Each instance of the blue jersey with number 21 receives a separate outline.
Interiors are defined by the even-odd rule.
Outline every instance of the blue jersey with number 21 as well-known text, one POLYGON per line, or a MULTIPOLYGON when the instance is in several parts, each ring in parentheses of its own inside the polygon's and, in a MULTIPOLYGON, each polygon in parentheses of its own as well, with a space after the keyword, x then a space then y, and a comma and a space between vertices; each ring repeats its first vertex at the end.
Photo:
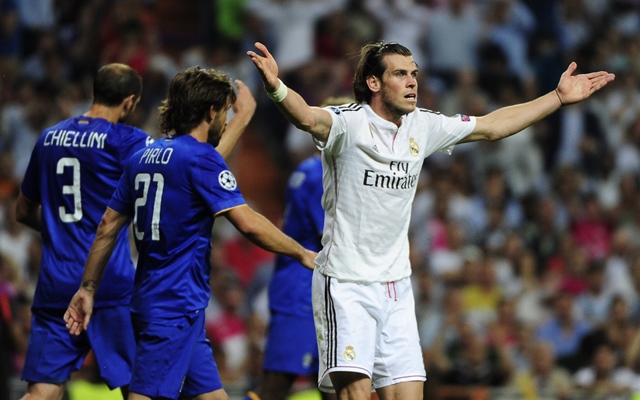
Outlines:
POLYGON ((210 295, 210 270, 207 258, 210 253, 211 233, 215 215, 246 203, 239 191, 234 177, 221 156, 211 144, 199 142, 188 134, 159 140, 131 157, 109 206, 116 211, 133 217, 133 229, 139 256, 130 310, 141 320, 156 322, 193 314, 205 309, 210 295))

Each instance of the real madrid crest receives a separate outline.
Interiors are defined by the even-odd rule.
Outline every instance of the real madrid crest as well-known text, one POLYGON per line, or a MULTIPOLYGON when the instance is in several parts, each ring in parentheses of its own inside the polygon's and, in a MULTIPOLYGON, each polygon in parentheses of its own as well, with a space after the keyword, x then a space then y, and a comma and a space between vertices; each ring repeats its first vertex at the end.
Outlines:
POLYGON ((354 350, 352 346, 346 346, 344 353, 344 359, 348 361, 352 361, 355 359, 356 355, 354 350))
POLYGON ((410 150, 410 154, 413 156, 418 156, 419 152, 419 147, 417 143, 415 141, 411 136, 409 146, 410 150))

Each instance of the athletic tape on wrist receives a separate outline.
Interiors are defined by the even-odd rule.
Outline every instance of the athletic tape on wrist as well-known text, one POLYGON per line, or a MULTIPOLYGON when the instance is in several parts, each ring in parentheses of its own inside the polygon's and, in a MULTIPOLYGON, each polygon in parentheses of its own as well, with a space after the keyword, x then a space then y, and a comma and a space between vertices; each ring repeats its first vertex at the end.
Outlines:
POLYGON ((288 93, 288 89, 286 85, 279 79, 278 78, 279 84, 279 85, 276 91, 272 92, 271 93, 267 92, 268 97, 273 101, 278 103, 283 101, 287 95, 288 93))

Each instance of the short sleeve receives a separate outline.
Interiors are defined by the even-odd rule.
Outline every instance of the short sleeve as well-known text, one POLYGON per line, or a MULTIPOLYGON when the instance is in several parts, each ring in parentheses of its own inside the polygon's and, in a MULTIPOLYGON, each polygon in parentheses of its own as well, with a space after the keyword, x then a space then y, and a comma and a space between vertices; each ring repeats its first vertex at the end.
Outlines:
POLYGON ((439 134, 429 136, 428 148, 433 149, 424 156, 426 156, 436 151, 450 155, 456 143, 463 139, 471 133, 475 127, 476 123, 476 118, 460 114, 450 117, 437 113, 430 113, 428 117, 431 124, 436 124, 436 129, 432 130, 439 134))
POLYGON ((237 182, 232 172, 231 172, 222 158, 218 153, 209 153, 199 158, 194 169, 193 180, 194 190, 202 197, 212 213, 215 215, 246 203, 238 188, 237 182))
POLYGON ((153 142, 153 138, 147 134, 143 131, 137 128, 131 127, 131 132, 122 136, 120 146, 121 164, 125 165, 132 155, 139 150, 148 146, 153 142))
POLYGON ((38 141, 33 150, 21 185, 21 190, 25 197, 30 200, 41 204, 41 189, 40 181, 41 177, 40 168, 40 162, 41 158, 39 154, 40 150, 40 141, 38 141))
POLYGON ((132 216, 134 215, 133 198, 129 177, 131 168, 127 167, 121 177, 114 193, 108 204, 108 207, 122 214, 132 216))
POLYGON ((323 143, 314 139, 319 150, 330 154, 339 154, 348 144, 348 138, 347 134, 349 123, 348 119, 345 114, 345 111, 340 107, 331 106, 324 108, 330 113, 332 120, 332 124, 327 142, 323 143))

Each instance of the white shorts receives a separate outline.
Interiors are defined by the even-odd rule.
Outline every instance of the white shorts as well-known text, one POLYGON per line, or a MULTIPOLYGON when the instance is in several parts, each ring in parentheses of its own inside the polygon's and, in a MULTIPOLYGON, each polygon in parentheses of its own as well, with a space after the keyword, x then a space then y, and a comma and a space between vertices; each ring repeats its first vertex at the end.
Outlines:
POLYGON ((366 375, 371 379, 373 388, 379 388, 406 381, 426 381, 426 376, 419 339, 413 293, 409 276, 397 282, 379 283, 362 283, 343 281, 322 274, 316 270, 313 275, 312 287, 314 318, 319 351, 319 370, 318 385, 323 392, 334 392, 329 373, 343 371, 360 373, 366 375))

